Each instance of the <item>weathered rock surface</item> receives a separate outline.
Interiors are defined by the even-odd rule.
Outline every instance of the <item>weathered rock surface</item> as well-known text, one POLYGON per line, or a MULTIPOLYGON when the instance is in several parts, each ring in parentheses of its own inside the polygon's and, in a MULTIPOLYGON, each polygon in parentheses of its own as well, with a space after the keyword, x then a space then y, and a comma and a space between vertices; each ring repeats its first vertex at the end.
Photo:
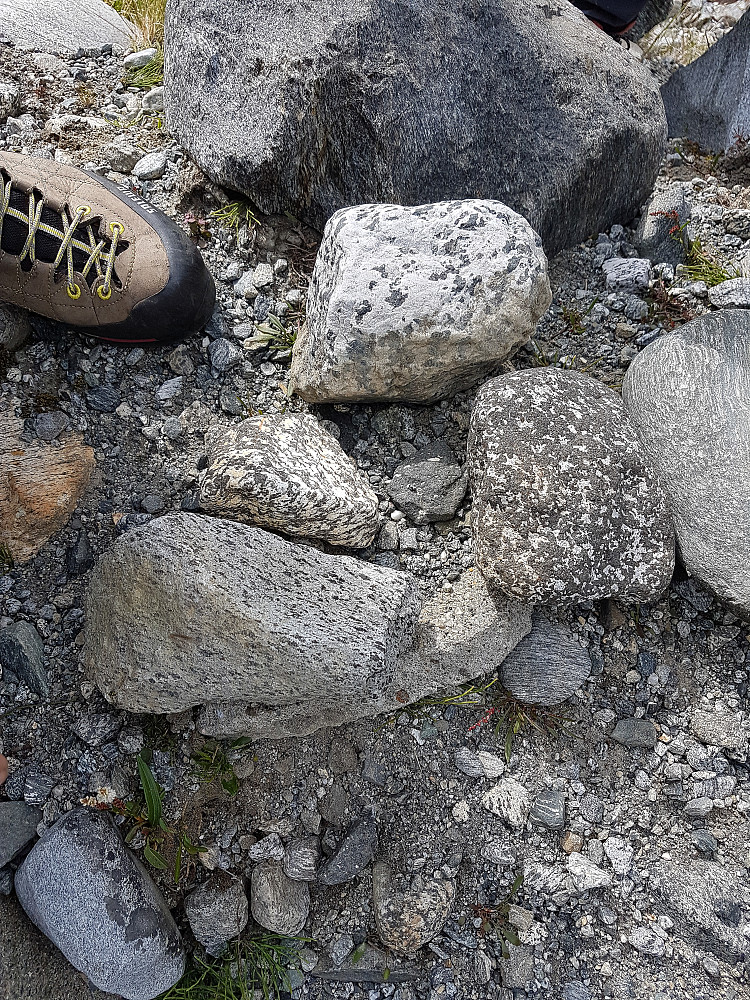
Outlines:
POLYGON ((6 404, 0 407, 0 535, 16 562, 23 563, 36 554, 49 537, 66 523, 84 492, 95 466, 93 449, 82 443, 82 436, 78 434, 65 435, 55 447, 35 442, 29 443, 22 440, 23 420, 12 415, 6 404))
POLYGON ((33 693, 44 696, 49 693, 49 685, 44 665, 44 648, 43 641, 36 628, 27 621, 18 621, 0 630, 0 665, 4 674, 10 674, 12 678, 22 681, 33 693))
POLYGON ((424 524, 450 520, 456 513, 465 495, 468 483, 468 474, 449 447, 439 440, 424 447, 412 458, 397 466, 391 481, 390 496, 396 506, 401 510, 416 524, 424 524))
POLYGON ((251 196, 266 214, 288 210, 319 228, 339 207, 369 202, 410 204, 470 197, 498 198, 529 219, 550 254, 633 216, 652 188, 664 148, 664 111, 649 73, 569 4, 517 4, 508 0, 410 1, 407 6, 386 0, 318 5, 307 0, 292 7, 271 3, 260 18, 247 17, 243 4, 216 5, 207 0, 169 0, 166 23, 166 111, 170 130, 212 180, 251 196), (611 180, 611 164, 618 164, 617 184, 611 180))
POLYGON ((134 28, 118 14, 113 7, 101 0, 0 0, 0 34, 17 46, 35 51, 64 55, 73 55, 80 49, 98 54, 104 45, 110 44, 119 51, 125 51, 131 46, 134 35, 134 28))
POLYGON ((750 308, 750 278, 740 277, 727 280, 709 289, 709 301, 717 308, 750 308))
POLYGON ((307 401, 388 400, 432 402, 464 389, 527 342, 551 300, 546 259, 538 237, 524 219, 499 202, 470 200, 403 208, 397 205, 361 205, 340 211, 327 223, 314 268, 307 303, 307 322, 295 344, 290 379, 297 392, 307 401))
POLYGON ((260 862, 252 872, 250 902, 252 915, 255 921, 267 930, 286 936, 294 936, 301 932, 307 919, 310 905, 310 892, 307 882, 291 879, 286 876, 280 863, 269 859, 260 862))
POLYGON ((420 891, 400 891, 396 888, 391 868, 384 862, 378 862, 373 868, 373 898, 375 922, 379 937, 385 946, 401 953, 413 953, 436 936, 442 929, 448 919, 456 892, 455 883, 451 880, 428 880, 420 891))
POLYGON ((653 749, 657 741, 657 735, 653 724, 649 719, 631 718, 618 721, 612 734, 612 740, 631 748, 653 749))
POLYGON ((667 116, 669 136, 687 137, 706 149, 716 151, 725 150, 735 142, 737 135, 750 135, 750 12, 746 12, 733 29, 722 37, 695 61, 678 69, 661 88, 667 116))
POLYGON ((750 614, 750 540, 746 531, 750 518, 750 311, 728 310, 703 316, 654 341, 632 362, 623 384, 623 397, 645 451, 657 471, 669 501, 682 560, 691 574, 746 616, 750 614))
POLYGON ((36 837, 36 829, 42 818, 41 811, 21 801, 5 801, 0 803, 0 868, 10 861, 32 840, 36 837))
POLYGON ((647 601, 656 598, 670 582, 674 560, 674 536, 665 497, 617 394, 597 381, 578 372, 545 368, 520 371, 493 379, 480 389, 472 415, 468 451, 474 506, 474 534, 477 564, 489 583, 511 597, 537 603, 569 604, 610 596, 626 601, 647 601))
POLYGON ((79 808, 65 815, 39 840, 15 875, 16 895, 32 921, 50 938, 75 968, 83 972, 95 986, 131 1000, 151 1000, 176 982, 184 972, 185 958, 179 933, 165 901, 139 861, 124 846, 120 835, 107 815, 79 808))
POLYGON ((239 935, 248 923, 248 900, 241 881, 225 872, 220 872, 213 875, 186 897, 184 905, 187 918, 194 936, 211 954, 219 954, 227 942, 239 935))
POLYGON ((531 627, 530 613, 523 605, 491 596, 480 574, 467 571, 455 585, 452 593, 439 593, 425 604, 412 634, 413 646, 400 654, 386 683, 380 676, 366 688, 372 700, 366 704, 361 697, 350 702, 343 694, 340 701, 328 702, 321 700, 316 709, 296 701, 289 705, 270 708, 225 704, 209 706, 200 714, 199 727, 203 733, 220 738, 234 738, 245 735, 255 738, 280 738, 291 735, 305 735, 323 726, 338 726, 353 718, 393 711, 410 702, 471 680, 497 667, 531 627))
POLYGON ((248 419, 216 434, 207 434, 208 467, 201 486, 200 501, 202 509, 210 513, 282 532, 290 536, 322 539, 330 544, 359 548, 371 544, 378 527, 378 497, 336 440, 309 414, 286 414, 270 413, 248 419))
POLYGON ((525 824, 531 808, 531 802, 528 792, 522 784, 510 776, 504 776, 482 796, 482 805, 509 825, 517 829, 522 828, 525 824))
POLYGON ((533 704, 556 705, 570 698, 586 680, 592 667, 588 650, 582 647, 571 630, 540 615, 535 613, 531 632, 515 648, 503 662, 500 668, 500 679, 503 686, 519 701, 533 704))
POLYGON ((324 885, 338 885, 351 880, 364 871, 373 859, 377 850, 377 829, 374 815, 370 813, 349 828, 341 844, 333 855, 320 869, 317 880, 324 885))
MULTIPOLYGON (((0 303, 0 349, 11 355, 27 338, 31 331, 28 313, 24 310, 0 303)), ((0 121, 2 121, 1 107, 2 103, 2 94, 0 90, 0 121)))
POLYGON ((399 655, 410 643, 422 602, 412 577, 344 556, 331 556, 251 527, 209 517, 182 513, 169 515, 129 531, 110 547, 93 572, 87 599, 86 663, 107 700, 130 711, 173 712, 204 703, 229 700, 298 709, 307 717, 336 710, 339 724, 348 712, 360 717, 379 711, 399 655))
POLYGON ((686 194, 686 186, 680 183, 674 183, 667 188, 654 194, 646 206, 636 233, 635 244, 642 258, 647 258, 653 263, 684 264, 690 243, 687 224, 690 217, 691 204, 686 194))

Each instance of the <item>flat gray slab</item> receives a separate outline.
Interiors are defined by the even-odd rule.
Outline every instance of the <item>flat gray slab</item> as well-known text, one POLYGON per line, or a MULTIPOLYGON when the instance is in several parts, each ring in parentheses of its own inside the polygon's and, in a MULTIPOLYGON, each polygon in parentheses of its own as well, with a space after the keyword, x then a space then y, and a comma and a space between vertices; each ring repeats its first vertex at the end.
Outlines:
POLYGON ((111 44, 115 50, 125 51, 133 45, 133 27, 103 0, 0 0, 0 38, 5 38, 18 47, 61 55, 68 55, 80 50, 100 50, 105 44, 111 44))

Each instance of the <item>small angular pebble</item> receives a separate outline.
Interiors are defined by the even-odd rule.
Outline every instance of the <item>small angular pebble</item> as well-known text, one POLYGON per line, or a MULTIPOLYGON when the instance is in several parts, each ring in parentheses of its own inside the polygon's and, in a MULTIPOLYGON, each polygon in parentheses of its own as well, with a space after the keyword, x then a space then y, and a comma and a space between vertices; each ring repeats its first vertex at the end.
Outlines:
POLYGON ((265 263, 259 263, 253 272, 252 278, 252 282, 256 289, 261 289, 266 288, 272 284, 274 279, 274 275, 272 265, 265 263))
POLYGON ((529 817, 533 823, 551 830, 563 829, 565 818, 565 793, 561 790, 549 788, 541 791, 534 800, 529 817))
POLYGON ((484 794, 481 801, 484 807, 514 828, 520 828, 524 826, 530 812, 531 802, 526 788, 512 777, 504 777, 484 794))
POLYGON ((71 728, 73 732, 84 742, 91 746, 100 746, 109 742, 115 738, 122 726, 122 720, 112 714, 93 714, 81 716, 71 728))
POLYGON ((621 837, 611 836, 604 843, 604 852, 608 858, 616 874, 621 875, 625 875, 629 872, 632 865, 634 853, 633 847, 621 837))
POLYGON ((36 837, 37 827, 43 817, 41 811, 25 802, 17 801, 5 801, 0 803, 0 868, 9 862, 29 843, 36 837))
POLYGON ((35 627, 26 621, 18 621, 0 631, 0 667, 24 683, 32 692, 45 697, 49 692, 49 684, 44 664, 44 647, 42 639, 35 627))
POLYGON ((107 384, 103 384, 92 388, 86 394, 86 399, 89 407, 100 412, 111 413, 115 411, 122 401, 119 391, 112 386, 107 384))
POLYGON ((684 811, 685 815, 691 818, 704 818, 709 815, 713 808, 713 800, 709 797, 705 796, 701 796, 692 799, 687 802, 684 807, 684 811))
POLYGON ((310 895, 307 883, 290 879, 284 873, 280 862, 268 859, 260 862, 252 872, 250 903, 252 915, 256 922, 268 931, 287 936, 296 936, 302 931, 308 916, 310 904, 310 895))
POLYGON ((324 885, 336 885, 350 881, 366 869, 373 859, 377 850, 377 833, 375 817, 369 814, 350 827, 337 851, 320 869, 317 880, 324 885))
POLYGON ((170 400, 182 392, 184 380, 182 376, 178 376, 165 382, 157 388, 154 394, 157 401, 162 403, 170 400))
POLYGON ((604 261, 602 266, 606 279, 606 286, 608 290, 647 291, 651 274, 651 262, 646 258, 612 258, 604 261))
POLYGON ((582 892, 597 888, 606 888, 612 885, 612 876, 589 860, 585 855, 573 853, 568 856, 567 866, 573 878, 577 891, 582 892))
POLYGON ((645 719, 625 719, 618 722, 612 734, 613 740, 627 747, 636 748, 652 749, 657 744, 657 735, 653 723, 645 719))
POLYGON ((718 849, 718 842, 710 831, 701 829, 691 831, 690 837, 693 845, 702 855, 713 856, 718 849))
POLYGON ((604 815, 604 803, 599 797, 590 793, 586 793, 582 798, 580 804, 580 811, 583 818, 590 823, 601 823, 604 815))
POLYGON ((56 778, 35 768, 31 768, 24 777, 22 793, 24 801, 29 805, 40 806, 44 805, 57 782, 56 778))
POLYGON ((529 704, 556 705, 570 698, 586 680, 591 669, 591 660, 587 649, 582 647, 570 629, 550 621, 541 614, 534 614, 532 621, 532 630, 513 650, 500 667, 501 684, 518 700, 529 704))
POLYGON ((271 833, 250 847, 247 851, 247 857, 252 861, 259 861, 268 859, 276 861, 281 861, 284 856, 284 847, 278 833, 271 833))
POLYGON ((224 338, 219 338, 209 343, 208 352, 212 367, 220 372, 228 371, 242 361, 242 352, 230 341, 224 338))
POLYGON ((652 930, 646 927, 637 927, 631 933, 628 938, 629 943, 639 952, 643 954, 659 957, 664 955, 666 946, 665 941, 652 930))
POLYGON ((315 880, 321 855, 319 842, 316 836, 293 839, 288 845, 283 860, 284 873, 292 879, 311 882, 315 880))
POLYGON ((391 481, 390 496, 397 508, 401 510, 417 525, 451 520, 460 506, 466 492, 468 479, 466 470, 456 459, 455 455, 445 443, 439 440, 418 451, 417 455, 396 467, 391 481))
POLYGON ((34 428, 38 438, 45 441, 50 442, 57 438, 69 425, 69 418, 63 411, 53 411, 37 415, 34 424, 34 428))

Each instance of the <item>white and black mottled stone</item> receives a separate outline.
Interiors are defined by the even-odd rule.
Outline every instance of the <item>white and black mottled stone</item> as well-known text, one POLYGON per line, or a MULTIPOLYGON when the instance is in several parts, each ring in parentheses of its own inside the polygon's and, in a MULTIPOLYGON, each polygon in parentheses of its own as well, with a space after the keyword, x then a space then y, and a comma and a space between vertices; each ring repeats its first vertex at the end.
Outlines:
POLYGON ((389 490, 390 496, 396 506, 406 514, 413 523, 423 524, 447 521, 454 517, 466 493, 468 477, 465 467, 459 463, 449 446, 439 440, 425 446, 412 458, 398 465, 394 472, 389 490))
POLYGON ((472 415, 468 451, 474 506, 473 527, 477 565, 490 584, 512 598, 538 604, 566 605, 612 596, 627 602, 653 601, 669 584, 674 564, 674 535, 665 495, 643 451, 618 394, 595 380, 579 372, 545 368, 516 372, 493 379, 480 389, 472 415))
POLYGON ((290 536, 320 539, 333 545, 361 548, 371 544, 378 529, 378 498, 334 437, 327 432, 312 415, 271 413, 250 418, 217 433, 206 435, 208 466, 200 489, 200 505, 206 512, 282 532, 290 536))
POLYGON ((392 870, 386 862, 380 861, 373 867, 373 905, 376 928, 381 941, 386 947, 403 954, 411 954, 433 939, 443 928, 450 914, 456 891, 455 881, 451 880, 428 880, 419 891, 400 891, 396 886, 392 870))
POLYGON ((237 937, 247 925, 249 912, 247 895, 240 879, 222 871, 214 874, 186 897, 184 903, 185 911, 193 936, 212 954, 219 954, 227 942, 237 937))
POLYGON ((551 300, 546 258, 540 240, 525 219, 497 201, 465 200, 407 208, 394 205, 361 205, 337 212, 327 224, 314 268, 307 303, 307 323, 295 344, 290 379, 297 393, 310 402, 372 400, 434 402, 469 386, 528 341, 551 300))
POLYGON ((631 364, 623 386, 623 397, 644 449, 657 470, 667 494, 676 530, 680 555, 688 571, 718 596, 746 616, 750 615, 750 415, 750 311, 742 309, 707 314, 654 341, 631 364))
POLYGON ((465 683, 497 667, 531 628, 531 618, 528 608, 489 593, 486 583, 478 572, 468 571, 455 584, 452 593, 440 592, 425 603, 418 621, 412 628, 410 648, 404 649, 389 669, 389 673, 372 670, 365 685, 344 688, 339 682, 321 681, 317 695, 307 702, 294 700, 287 704, 245 705, 236 702, 206 705, 199 717, 198 726, 202 733, 223 739, 249 736, 255 739, 271 739, 307 735, 324 726, 334 727, 362 717, 395 711, 427 695, 465 683), (367 699, 360 697, 363 690, 367 690, 367 699))
POLYGON ((31 920, 54 943, 73 966, 85 974, 91 983, 103 991, 132 1000, 152 1000, 179 980, 186 966, 180 934, 162 895, 136 857, 124 846, 121 836, 107 815, 93 810, 75 809, 56 822, 39 840, 15 875, 15 888, 18 899, 31 920))
POLYGON ((93 571, 87 594, 86 664, 109 702, 133 712, 173 712, 209 702, 239 702, 271 707, 272 715, 282 707, 313 717, 337 707, 337 723, 379 712, 396 697, 390 693, 399 656, 411 646, 423 601, 415 578, 343 555, 329 555, 262 530, 226 520, 187 513, 172 513, 123 534, 107 551, 93 571))
POLYGON ((502 664, 499 672, 502 685, 518 700, 525 703, 545 705, 556 705, 570 698, 584 683, 591 669, 591 660, 588 650, 581 645, 571 629, 549 619, 535 612, 531 632, 523 638, 502 664))

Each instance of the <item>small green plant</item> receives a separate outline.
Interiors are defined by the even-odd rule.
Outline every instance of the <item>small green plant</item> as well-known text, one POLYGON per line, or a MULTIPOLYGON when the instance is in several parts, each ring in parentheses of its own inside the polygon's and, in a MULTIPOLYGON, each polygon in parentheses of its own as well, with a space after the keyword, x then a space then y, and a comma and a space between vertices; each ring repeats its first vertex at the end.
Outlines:
POLYGON ((125 86, 147 89, 162 85, 164 80, 164 55, 162 50, 159 46, 156 54, 146 65, 129 71, 124 75, 123 82, 125 86))
POLYGON ((139 753, 137 762, 142 798, 125 801, 116 798, 109 806, 100 806, 125 817, 128 828, 124 838, 126 844, 132 844, 139 836, 143 841, 143 852, 145 860, 158 870, 167 870, 170 866, 164 855, 166 845, 172 846, 174 854, 173 874, 175 883, 179 883, 184 857, 197 855, 207 849, 201 846, 193 844, 185 831, 176 830, 168 825, 163 816, 164 791, 157 783, 150 768, 143 755, 139 753))
POLYGON ((515 930, 509 922, 510 909, 514 898, 523 884, 523 873, 519 873, 516 877, 507 897, 500 904, 492 906, 477 904, 471 906, 472 912, 482 921, 478 931, 480 937, 484 937, 490 933, 496 936, 501 946, 502 957, 507 960, 510 956, 509 945, 519 946, 521 943, 515 930))
MULTIPOLYGON (((208 784, 214 781, 219 781, 222 787, 229 795, 233 796, 237 794, 239 787, 238 779, 226 752, 217 741, 208 740, 198 750, 193 753, 193 759, 196 775, 201 784, 208 784)), ((239 750, 253 742, 249 738, 241 738, 230 744, 230 750, 239 750)))
POLYGON ((281 1000, 282 994, 291 991, 290 970, 299 967, 299 945, 306 939, 285 937, 268 933, 259 933, 234 943, 224 955, 218 958, 194 956, 190 965, 178 983, 163 994, 158 1000, 253 1000, 259 994, 266 1000, 281 1000))
POLYGON ((6 542, 0 542, 0 572, 6 573, 14 567, 14 559, 11 551, 6 542))
POLYGON ((142 45, 158 45, 163 41, 166 0, 106 0, 110 5, 136 28, 142 45))
POLYGON ((210 217, 233 232, 236 236, 242 226, 247 226, 250 230, 261 224, 260 223, 249 201, 241 199, 230 202, 211 212, 210 217))
POLYGON ((700 240, 696 238, 690 242, 690 247, 687 257, 687 272, 692 281, 703 281, 709 287, 713 287, 724 282, 741 276, 741 272, 737 267, 710 254, 702 248, 700 240))
POLYGON ((186 212, 184 219, 188 226, 191 235, 196 241, 201 249, 205 247, 207 243, 212 237, 212 233, 209 227, 208 220, 191 212, 186 212))
POLYGON ((245 346, 254 349, 266 348, 276 351, 279 357, 288 357, 291 353, 299 332, 300 324, 299 319, 295 327, 291 325, 285 327, 281 320, 276 315, 269 315, 263 323, 255 325, 256 334, 244 342, 245 346))
POLYGON ((682 324, 694 318, 695 314, 683 299, 671 297, 664 281, 660 279, 651 288, 648 298, 650 319, 655 324, 660 324, 667 329, 672 329, 677 323, 682 324))

